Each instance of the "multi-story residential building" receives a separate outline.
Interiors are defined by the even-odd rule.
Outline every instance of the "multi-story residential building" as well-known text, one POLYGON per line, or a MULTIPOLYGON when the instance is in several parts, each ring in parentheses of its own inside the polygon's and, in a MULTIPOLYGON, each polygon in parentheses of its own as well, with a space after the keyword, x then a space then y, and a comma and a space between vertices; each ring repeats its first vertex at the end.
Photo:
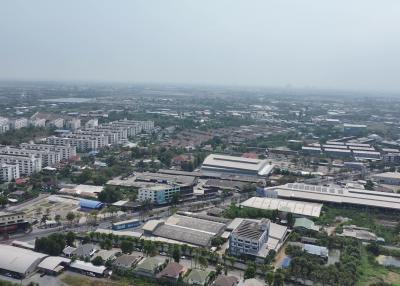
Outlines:
POLYGON ((3 133, 7 132, 10 128, 10 126, 8 118, 2 117, 0 117, 0 134, 3 133))
POLYGON ((78 133, 75 133, 71 134, 67 134, 63 135, 64 137, 69 138, 78 139, 95 140, 96 142, 96 149, 92 149, 94 150, 97 150, 105 147, 108 146, 109 142, 108 141, 108 137, 103 134, 90 134, 78 133))
POLYGON ((34 173, 38 172, 42 170, 42 159, 33 155, 18 155, 4 154, 0 154, 0 164, 12 164, 10 165, 17 164, 19 167, 19 171, 20 175, 28 175, 28 176, 34 173))
POLYGON ((25 219, 25 213, 23 212, 18 212, 0 211, 0 233, 9 232, 15 231, 19 229, 23 230, 24 228, 25 230, 28 225, 28 223, 25 219))
POLYGON ((11 126, 14 129, 20 129, 28 126, 28 119, 26 118, 18 118, 13 120, 12 119, 11 126))
POLYGON ((46 143, 48 144, 55 145, 67 146, 71 146, 75 147, 77 152, 78 151, 85 152, 99 149, 98 142, 95 138, 91 137, 82 138, 80 137, 61 137, 51 136, 46 139, 46 143))
POLYGON ((110 125, 115 126, 125 127, 128 128, 127 133, 128 137, 134 136, 142 132, 142 131, 148 133, 152 132, 154 129, 154 121, 137 121, 124 119, 124 120, 115 121, 110 123, 110 125))
POLYGON ((29 124, 34 127, 45 127, 46 125, 46 119, 42 118, 34 118, 36 119, 31 119, 29 120, 29 124))
POLYGON ((0 154, 20 155, 27 156, 31 156, 40 157, 42 162, 42 167, 51 166, 56 164, 60 162, 61 160, 61 155, 57 152, 55 152, 47 150, 43 151, 39 150, 34 150, 22 148, 7 146, 0 146, 0 154))
POLYGON ((149 184, 148 186, 140 188, 138 192, 138 197, 139 201, 143 202, 144 201, 150 201, 151 203, 159 205, 160 204, 164 204, 169 203, 172 199, 174 194, 180 192, 180 188, 179 186, 164 184, 149 184))
POLYGON ((245 219, 240 224, 231 234, 229 242, 229 250, 231 254, 236 256, 245 255, 257 255, 261 249, 268 240, 269 236, 270 221, 267 219, 263 219, 260 221, 249 220, 245 219))
POLYGON ((400 163, 400 153, 388 153, 383 155, 383 161, 388 164, 396 164, 400 163))
POLYGON ((81 120, 78 118, 73 118, 66 121, 66 128, 67 128, 74 131, 80 128, 81 126, 81 120))
POLYGON ((23 143, 19 145, 21 146, 21 147, 26 149, 35 150, 50 151, 57 152, 60 154, 60 158, 63 160, 68 160, 76 156, 76 147, 74 146, 68 145, 64 146, 60 145, 38 144, 30 143, 23 143))
POLYGON ((63 128, 64 126, 64 119, 62 118, 57 118, 51 121, 50 122, 50 126, 57 128, 63 128))
POLYGON ((99 119, 96 118, 88 120, 85 124, 85 128, 93 128, 98 126, 99 124, 98 125, 98 120, 99 119))
POLYGON ((14 164, 0 164, 0 181, 7 182, 20 178, 19 167, 18 165, 14 164))

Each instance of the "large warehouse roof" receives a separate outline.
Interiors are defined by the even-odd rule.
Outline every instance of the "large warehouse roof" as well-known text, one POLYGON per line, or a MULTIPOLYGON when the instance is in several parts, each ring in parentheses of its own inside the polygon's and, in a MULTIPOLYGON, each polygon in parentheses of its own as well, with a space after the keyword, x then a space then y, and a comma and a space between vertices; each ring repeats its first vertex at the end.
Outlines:
POLYGON ((373 207, 376 207, 400 210, 400 194, 392 193, 388 193, 350 188, 317 186, 297 183, 290 183, 281 186, 273 187, 265 189, 269 192, 274 191, 278 197, 282 198, 307 200, 311 201, 326 202, 342 204, 349 204, 373 207))
POLYGON ((206 157, 201 167, 202 171, 209 171, 218 173, 221 172, 233 172, 257 175, 267 175, 272 171, 273 166, 269 164, 267 160, 263 160, 232 156, 221 155, 215 154, 211 154, 206 157))
POLYGON ((0 269, 1 269, 25 275, 31 268, 36 266, 43 258, 47 257, 47 255, 29 250, 24 249, 7 245, 0 244, 0 269))
POLYGON ((102 202, 93 200, 81 199, 80 202, 80 206, 81 208, 98 209, 103 207, 105 205, 102 202))
POLYGON ((209 232, 201 231, 175 225, 164 224, 158 227, 153 233, 156 237, 157 236, 187 243, 194 245, 203 246, 207 246, 210 244, 211 240, 214 236, 214 234, 209 232))
POLYGON ((170 216, 166 222, 166 224, 176 225, 179 226, 207 232, 217 234, 221 232, 225 227, 225 224, 208 220, 201 219, 192 217, 175 214, 176 215, 170 216))
POLYGON ((314 217, 319 217, 322 208, 322 204, 305 202, 299 201, 286 200, 274 198, 267 198, 253 197, 245 201, 240 204, 241 206, 260 209, 271 210, 276 210, 293 213, 295 214, 314 217))

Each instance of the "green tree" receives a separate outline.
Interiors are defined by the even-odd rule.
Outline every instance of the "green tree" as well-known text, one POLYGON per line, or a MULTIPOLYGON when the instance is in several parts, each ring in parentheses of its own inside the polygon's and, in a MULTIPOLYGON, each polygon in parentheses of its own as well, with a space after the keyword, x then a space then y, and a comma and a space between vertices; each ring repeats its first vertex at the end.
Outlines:
POLYGON ((71 246, 73 246, 75 241, 76 237, 75 233, 71 231, 69 231, 66 235, 65 237, 66 241, 66 245, 71 246))
POLYGON ((268 286, 272 286, 274 281, 274 273, 272 271, 268 271, 265 275, 265 282, 267 285, 268 286))
POLYGON ((252 263, 248 265, 244 273, 244 278, 247 279, 254 278, 256 274, 256 267, 255 263, 252 263))
POLYGON ((120 246, 122 253, 128 254, 132 253, 133 249, 133 243, 129 241, 125 240, 123 240, 120 244, 120 246))
POLYGON ((75 214, 72 212, 68 212, 66 216, 66 218, 69 222, 71 225, 72 223, 75 218, 75 214))
POLYGON ((175 262, 179 263, 181 256, 181 251, 179 245, 174 245, 172 255, 172 257, 175 262))
POLYGON ((104 261, 102 257, 98 256, 97 256, 92 260, 92 264, 96 266, 104 265, 104 261))

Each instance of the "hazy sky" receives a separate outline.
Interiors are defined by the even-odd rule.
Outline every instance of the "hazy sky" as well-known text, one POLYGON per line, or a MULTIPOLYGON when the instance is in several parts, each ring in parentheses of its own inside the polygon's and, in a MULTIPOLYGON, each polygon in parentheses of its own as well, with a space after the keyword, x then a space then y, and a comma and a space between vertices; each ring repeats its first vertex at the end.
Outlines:
POLYGON ((60 0, 0 0, 0 79, 83 80, 142 82, 165 82, 281 86, 312 87, 371 90, 400 91, 400 0, 278 0, 274 1, 266 0, 142 0, 110 1, 60 0))

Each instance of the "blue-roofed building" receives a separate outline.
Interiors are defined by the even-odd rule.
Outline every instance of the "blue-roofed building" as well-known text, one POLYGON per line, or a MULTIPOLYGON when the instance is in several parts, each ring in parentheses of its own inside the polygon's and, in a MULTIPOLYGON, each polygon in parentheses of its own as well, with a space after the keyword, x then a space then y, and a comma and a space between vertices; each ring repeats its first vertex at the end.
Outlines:
POLYGON ((281 267, 285 269, 289 267, 292 259, 290 259, 292 258, 288 256, 284 258, 282 262, 281 267))
POLYGON ((105 205, 102 202, 93 200, 81 199, 80 202, 80 207, 83 209, 100 209, 105 205))

